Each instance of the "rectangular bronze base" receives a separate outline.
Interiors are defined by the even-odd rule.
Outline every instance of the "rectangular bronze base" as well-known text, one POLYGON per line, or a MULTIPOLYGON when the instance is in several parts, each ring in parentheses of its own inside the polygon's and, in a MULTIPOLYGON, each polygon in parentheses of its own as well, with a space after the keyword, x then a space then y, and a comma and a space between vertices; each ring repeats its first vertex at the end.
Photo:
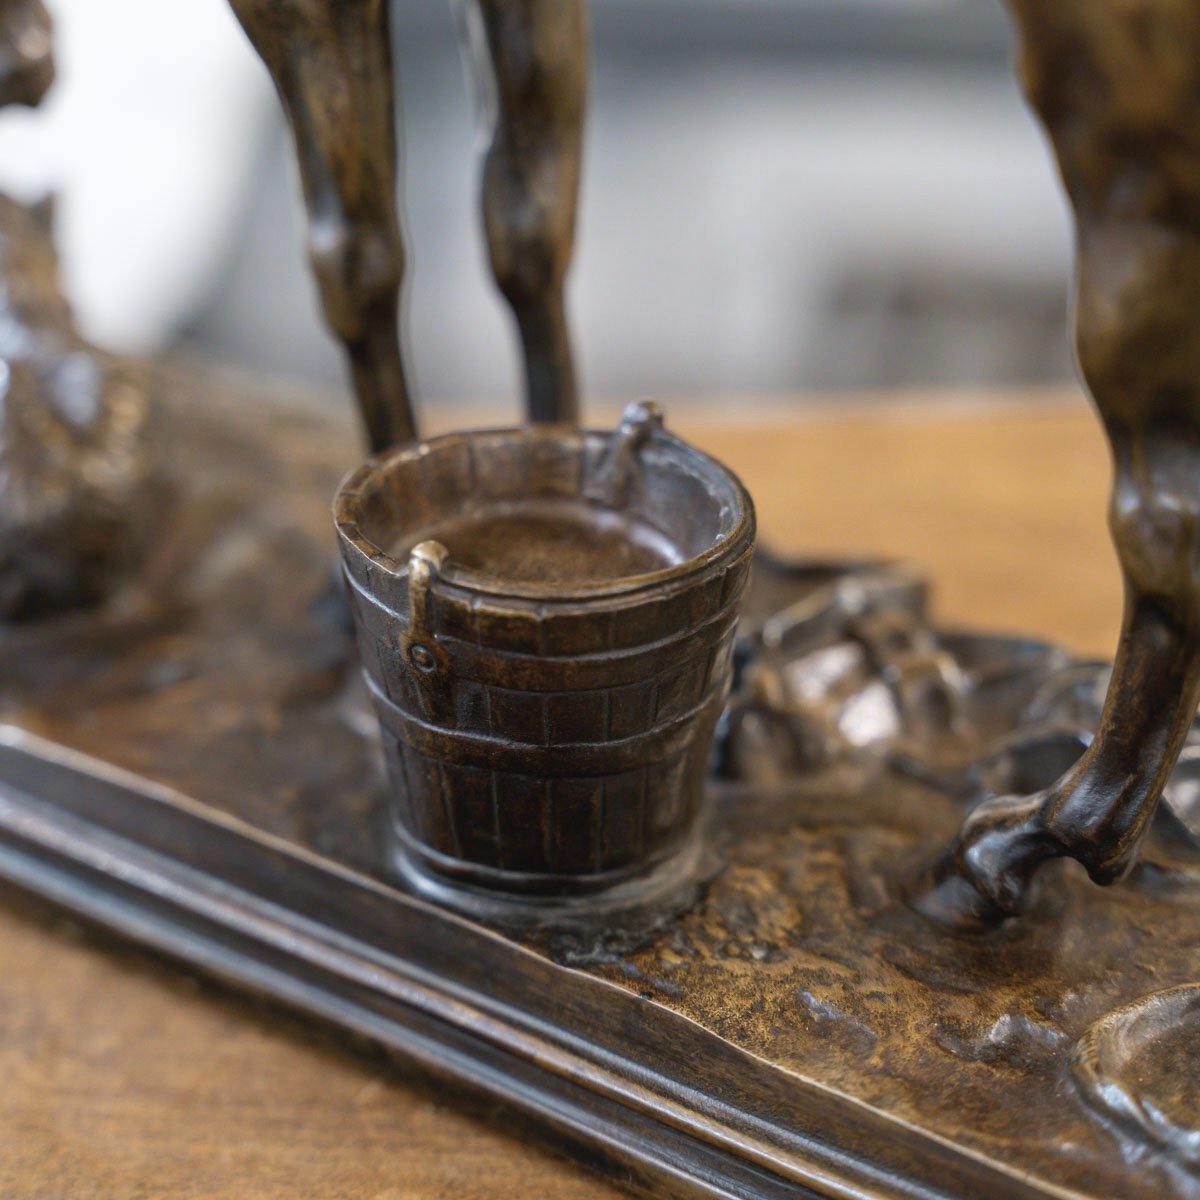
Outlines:
POLYGON ((1065 869, 1022 923, 974 938, 937 930, 898 899, 906 876, 959 825, 961 805, 934 788, 859 764, 778 786, 714 786, 713 842, 725 865, 696 908, 645 937, 510 938, 408 895, 389 872, 378 755, 336 586, 327 498, 354 454, 346 428, 325 414, 251 404, 214 385, 195 385, 173 407, 189 455, 168 531, 138 590, 97 613, 11 629, 0 635, 0 876, 181 960, 315 1016, 525 1111, 566 1147, 621 1181, 666 1194, 713 1196, 936 1197, 1188 1196, 1200 1189, 1188 1167, 1093 1112, 1076 1083, 1079 1040, 1113 1009, 1193 979, 1200 873, 1179 847, 1158 846, 1129 883, 1104 891, 1065 869))

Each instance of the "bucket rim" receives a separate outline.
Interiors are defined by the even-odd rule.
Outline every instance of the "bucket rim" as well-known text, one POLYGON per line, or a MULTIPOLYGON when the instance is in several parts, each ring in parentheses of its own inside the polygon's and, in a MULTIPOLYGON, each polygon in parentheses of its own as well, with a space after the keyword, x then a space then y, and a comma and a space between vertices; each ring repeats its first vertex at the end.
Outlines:
MULTIPOLYGON (((611 580, 578 582, 567 586, 537 582, 528 583, 491 576, 447 559, 440 571, 440 582, 484 598, 534 601, 547 606, 565 606, 656 590, 664 586, 701 578, 725 559, 735 559, 755 541, 756 517, 752 496, 736 473, 719 460, 667 430, 657 428, 651 436, 654 443, 666 445, 694 460, 705 475, 718 480, 730 490, 736 515, 731 527, 717 534, 711 545, 699 554, 669 566, 611 580)), ((333 505, 334 522, 344 551, 359 554, 396 581, 408 579, 408 558, 399 559, 383 549, 362 530, 356 509, 360 493, 371 480, 405 461, 417 459, 439 447, 476 438, 509 436, 524 441, 567 437, 606 443, 612 432, 562 424, 542 424, 530 426, 508 426, 453 432, 387 449, 368 458, 344 477, 335 494, 333 505)))

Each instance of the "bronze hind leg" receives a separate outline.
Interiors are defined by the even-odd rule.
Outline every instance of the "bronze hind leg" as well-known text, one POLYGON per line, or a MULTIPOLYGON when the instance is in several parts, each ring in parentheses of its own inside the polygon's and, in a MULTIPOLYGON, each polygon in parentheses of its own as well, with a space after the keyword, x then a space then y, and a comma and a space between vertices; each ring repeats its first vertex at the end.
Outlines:
POLYGON ((1098 5, 1092 0, 1009 0, 1023 35, 1025 86, 1054 143, 1077 220, 1079 267, 1076 320, 1080 363, 1112 447, 1115 471, 1110 523, 1127 590, 1123 627, 1100 727, 1091 748, 1067 775, 1039 795, 994 798, 970 814, 957 843, 935 869, 931 885, 915 902, 924 913, 955 924, 987 923, 1019 912, 1038 866, 1050 857, 1074 857, 1102 885, 1118 880, 1132 865, 1196 711, 1200 680, 1200 223, 1200 11, 1192 0, 1130 0, 1098 5))

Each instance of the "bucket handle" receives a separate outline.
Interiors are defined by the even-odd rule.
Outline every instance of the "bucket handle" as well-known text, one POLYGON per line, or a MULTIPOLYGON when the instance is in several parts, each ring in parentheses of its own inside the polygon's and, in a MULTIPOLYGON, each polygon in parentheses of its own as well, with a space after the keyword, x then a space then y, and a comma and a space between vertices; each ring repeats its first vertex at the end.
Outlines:
POLYGON ((654 401, 640 400, 631 403, 624 409, 620 426, 610 437, 607 447, 584 493, 587 499, 610 509, 624 508, 628 502, 630 489, 641 468, 640 453, 654 434, 664 429, 664 416, 662 408, 654 401))
POLYGON ((408 557, 408 588, 410 619, 400 639, 399 649, 405 664, 420 694, 429 717, 435 719, 441 716, 445 705, 448 684, 447 659, 434 632, 431 611, 431 591, 440 577, 443 565, 448 557, 448 550, 443 544, 434 540, 426 540, 413 547, 408 557))

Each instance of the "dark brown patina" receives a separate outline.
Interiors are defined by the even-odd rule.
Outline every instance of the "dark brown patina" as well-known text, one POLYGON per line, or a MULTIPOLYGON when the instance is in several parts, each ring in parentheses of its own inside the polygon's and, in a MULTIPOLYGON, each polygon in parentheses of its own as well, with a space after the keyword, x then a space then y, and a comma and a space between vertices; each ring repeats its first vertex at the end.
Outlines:
POLYGON ((1200 679, 1200 340, 1195 336, 1200 290, 1200 10, 1189 0, 1129 0, 1100 4, 1087 0, 1009 0, 1022 34, 1022 74, 1028 94, 1051 136, 1076 217, 1079 264, 1076 315, 1079 361, 1112 448, 1115 474, 1109 520, 1127 590, 1123 627, 1099 731, 1083 759, 1041 793, 992 798, 972 812, 952 853, 934 871, 933 889, 918 899, 918 906, 938 919, 979 925, 1019 913, 1036 870, 1048 859, 1065 856, 1081 861, 1096 882, 1109 885, 1130 871, 1197 709, 1200 679))
POLYGON ((492 112, 492 141, 484 162, 483 215, 493 273, 498 286, 512 308, 523 352, 527 414, 532 421, 577 421, 578 415, 577 385, 563 290, 574 242, 587 79, 586 14, 584 0, 470 0, 482 34, 479 75, 492 112))
POLYGON ((754 544, 753 509, 741 484, 718 464, 663 431, 661 415, 652 405, 634 404, 611 436, 557 426, 452 435, 391 452, 354 472, 340 490, 335 510, 366 676, 381 723, 393 790, 398 862, 420 889, 475 912, 523 923, 595 918, 595 913, 676 903, 692 894, 702 860, 696 838, 702 780, 714 727, 725 701, 737 614, 754 544))
MULTIPOLYGON (((737 480, 662 431, 644 406, 609 437, 554 424, 401 445, 350 476, 337 512, 366 688, 330 568, 327 496, 354 455, 337 417, 253 402, 246 389, 178 376, 165 385, 179 441, 177 510, 121 602, 7 628, 0 642, 0 874, 150 945, 324 1020, 535 1118, 559 1145, 631 1185, 662 1194, 1056 1200, 1066 1196, 1195 1197, 1198 1182, 1196 904, 1200 880, 1197 429, 1200 148, 1200 17, 1187 0, 1011 0, 1024 33, 1026 84, 1053 138, 1079 221, 1079 355, 1115 453, 1113 529, 1128 589, 1126 622, 1113 671, 1030 640, 945 633, 929 621, 921 579, 885 564, 756 562, 744 620, 735 619, 750 566, 753 512, 737 480), (915 901, 943 923, 990 927, 1022 909, 1027 917, 978 939, 921 918, 906 903, 919 862, 963 830, 915 901), (719 719, 713 779, 703 780, 711 729, 719 719), (720 711, 732 655, 732 701, 720 711)), ((413 438, 396 326, 401 264, 386 6, 379 0, 234 0, 285 101, 300 151, 314 260, 328 319, 347 345, 373 445, 413 438)), ((561 294, 573 229, 585 63, 579 3, 477 0, 498 108, 484 195, 493 266, 524 338, 531 417, 571 418, 576 395, 561 294)), ((69 334, 27 363, 11 355, 8 454, 0 565, 26 594, 50 561, 70 602, 101 600, 121 571, 83 589, 72 531, 102 557, 123 547, 127 517, 153 508, 117 469, 145 464, 141 399, 99 404, 93 440, 67 428, 86 389, 55 391, 54 376, 84 348, 69 334), (39 390, 19 391, 23 373, 46 366, 39 390)), ((38 52, 0 95, 35 101, 48 77, 38 52)), ((0 7, 0 38, 46 16, 31 0, 0 7)), ((49 278, 38 258, 13 275, 49 278)), ((30 292, 64 311, 54 286, 30 292)))
POLYGON ((234 11, 272 76, 293 132, 308 215, 308 250, 328 325, 345 347, 363 420, 373 451, 414 438, 415 428, 401 352, 399 323, 404 254, 396 197, 397 154, 394 85, 388 3, 379 0, 231 0, 234 11))

